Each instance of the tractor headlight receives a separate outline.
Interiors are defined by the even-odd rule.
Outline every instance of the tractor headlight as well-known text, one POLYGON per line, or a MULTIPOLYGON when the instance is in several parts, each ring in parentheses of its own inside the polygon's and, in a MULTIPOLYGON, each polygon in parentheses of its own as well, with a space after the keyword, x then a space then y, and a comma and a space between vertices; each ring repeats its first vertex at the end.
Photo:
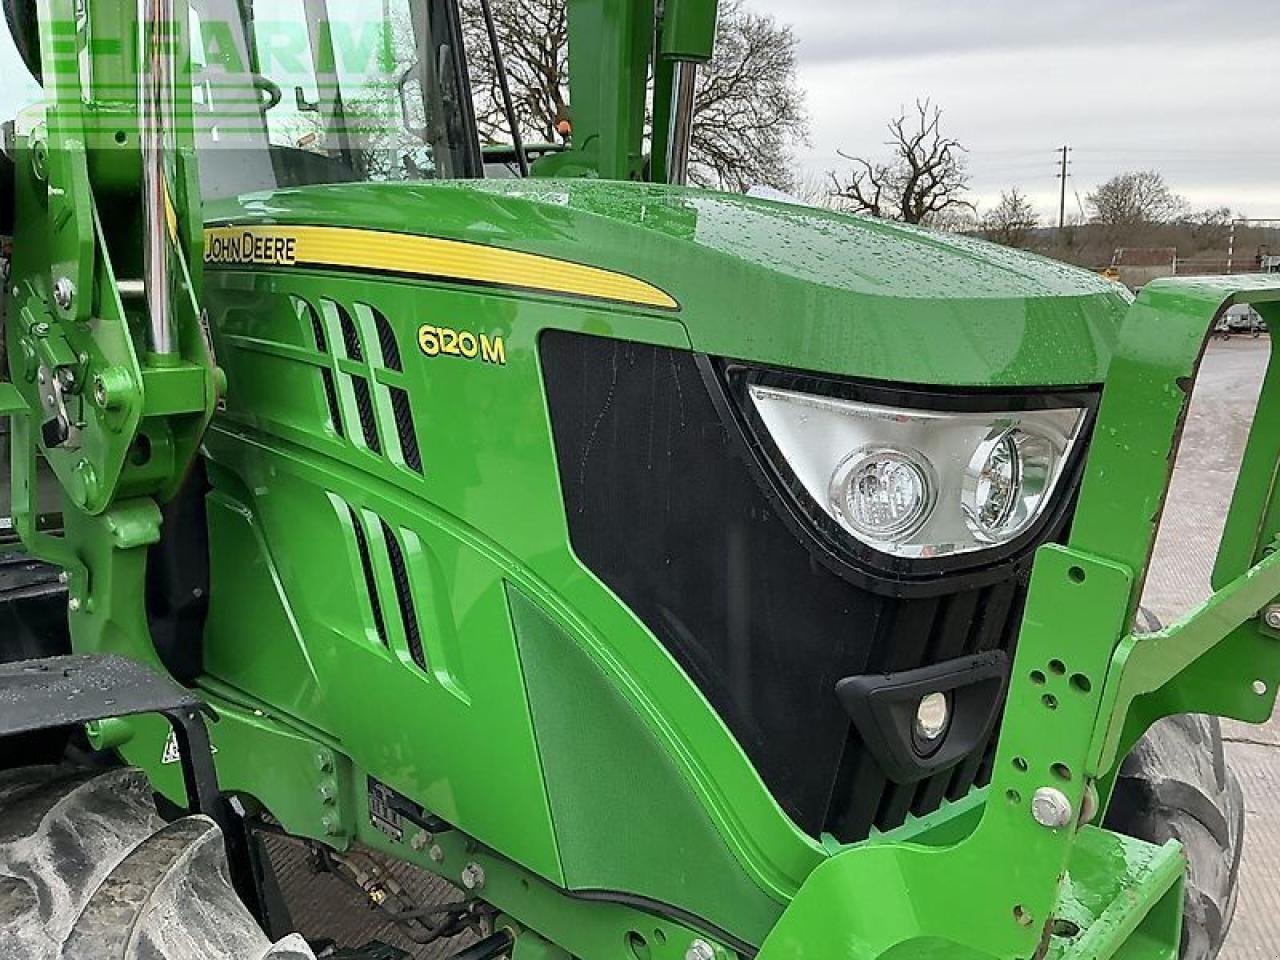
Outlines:
POLYGON ((1047 507, 1087 417, 1085 407, 1073 407, 1003 412, 952 412, 890 407, 754 384, 748 388, 752 403, 781 454, 812 501, 859 542, 893 556, 919 558, 971 552, 1009 542, 1030 528, 1047 507))
POLYGON ((909 535, 927 519, 933 504, 934 484, 930 477, 931 469, 918 455, 890 448, 867 447, 853 452, 837 467, 831 479, 830 492, 831 503, 851 529, 871 540, 892 540, 909 535))

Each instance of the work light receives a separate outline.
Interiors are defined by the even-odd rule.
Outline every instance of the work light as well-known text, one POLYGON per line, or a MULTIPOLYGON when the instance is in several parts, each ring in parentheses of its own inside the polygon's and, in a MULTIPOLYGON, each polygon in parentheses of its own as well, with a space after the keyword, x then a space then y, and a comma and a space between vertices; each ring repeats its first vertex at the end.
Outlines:
POLYGON ((974 552, 1006 543, 1028 530, 1047 507, 1087 417, 1084 407, 999 411, 937 410, 887 406, 754 383, 749 388, 751 403, 806 497, 860 543, 895 557, 922 558, 974 552))
POLYGON ((939 692, 933 692, 924 696, 918 703, 913 730, 915 744, 918 752, 926 753, 934 750, 950 724, 950 704, 946 694, 939 692))

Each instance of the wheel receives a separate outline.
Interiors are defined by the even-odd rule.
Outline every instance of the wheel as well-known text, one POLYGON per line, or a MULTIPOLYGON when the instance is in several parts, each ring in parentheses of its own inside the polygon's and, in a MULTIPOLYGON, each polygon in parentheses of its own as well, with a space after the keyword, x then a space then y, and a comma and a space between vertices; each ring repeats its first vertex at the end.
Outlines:
POLYGON ((17 51, 34 78, 42 83, 42 74, 40 60, 36 0, 0 0, 3 5, 7 24, 17 51))
POLYGON ((167 823, 157 814, 145 776, 135 769, 114 769, 106 772, 56 767, 29 767, 0 771, 0 956, 35 960, 315 960, 303 939, 293 935, 273 945, 258 927, 231 887, 221 831, 207 816, 189 816, 167 823))
POLYGON ((1184 846, 1188 862, 1180 960, 1212 960, 1218 956, 1236 908, 1240 860, 1243 847, 1244 807, 1240 784, 1225 762, 1218 718, 1190 714, 1166 718, 1154 724, 1123 762, 1104 824, 1107 828, 1158 844, 1174 838, 1184 846))

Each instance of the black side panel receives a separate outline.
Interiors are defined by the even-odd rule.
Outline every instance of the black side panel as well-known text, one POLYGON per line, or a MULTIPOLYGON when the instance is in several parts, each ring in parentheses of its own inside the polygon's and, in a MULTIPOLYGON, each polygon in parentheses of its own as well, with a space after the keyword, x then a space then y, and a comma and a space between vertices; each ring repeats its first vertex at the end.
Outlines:
POLYGON ((578 556, 641 618, 697 684, 730 728, 783 808, 809 833, 829 830, 842 840, 864 839, 873 825, 884 830, 900 825, 908 814, 934 810, 945 795, 959 796, 989 773, 984 762, 992 746, 985 742, 957 766, 914 784, 889 783, 857 736, 835 693, 837 681, 862 674, 907 670, 977 652, 1013 647, 1031 556, 1010 562, 979 586, 952 575, 955 593, 903 598, 857 586, 820 561, 774 509, 779 499, 757 482, 748 464, 753 454, 719 415, 693 353, 595 337, 547 331, 540 348, 572 544, 578 556))
POLYGON ((164 667, 181 683, 191 683, 203 671, 203 634, 208 611, 209 579, 209 553, 205 498, 210 488, 202 460, 198 460, 177 496, 162 507, 161 541, 149 550, 146 573, 146 606, 154 645, 164 667))
POLYGON ((876 633, 892 626, 879 600, 820 567, 762 499, 714 409, 691 354, 619 341, 547 332, 542 339, 544 365, 573 545, 580 558, 610 585, 662 640, 728 723, 788 813, 812 833, 820 829, 850 722, 833 698, 836 682, 865 670, 876 633))
MULTIPOLYGON (((70 654, 65 587, 59 582, 59 569, 17 553, 0 557, 0 663, 70 654)), ((0 769, 56 763, 62 759, 71 732, 71 728, 57 728, 0 739, 0 769)))
MULTIPOLYGON (((14 163, 3 151, 0 145, 0 237, 7 237, 12 236, 15 224, 16 180, 16 172, 14 163)), ((0 259, 6 255, 0 250, 0 259)))

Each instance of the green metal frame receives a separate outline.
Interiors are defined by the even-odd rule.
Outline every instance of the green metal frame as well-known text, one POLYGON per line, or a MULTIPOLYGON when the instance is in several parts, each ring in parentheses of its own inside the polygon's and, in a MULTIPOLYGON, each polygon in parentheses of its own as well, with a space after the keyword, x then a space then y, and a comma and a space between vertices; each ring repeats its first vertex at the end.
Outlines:
POLYGON ((1202 351, 1217 318, 1233 303, 1252 303, 1271 322, 1280 322, 1280 290, 1269 277, 1158 281, 1145 288, 1123 322, 1105 388, 1070 544, 1043 547, 1037 557, 986 807, 976 829, 960 842, 937 847, 883 840, 839 853, 812 874, 762 948, 763 960, 799 956, 883 958, 933 955, 966 959, 1030 957, 1053 940, 1053 921, 1078 902, 1081 889, 1114 889, 1117 899, 1098 901, 1080 939, 1060 938, 1053 955, 1096 958, 1169 957, 1176 944, 1177 916, 1163 939, 1124 938, 1150 914, 1167 923, 1160 913, 1181 877, 1178 853, 1146 860, 1117 888, 1109 859, 1097 853, 1101 831, 1045 828, 1031 814, 1034 791, 1049 786, 1065 794, 1078 812, 1092 783, 1104 796, 1118 758, 1161 715, 1202 711, 1260 723, 1270 715, 1280 677, 1280 647, 1258 616, 1280 593, 1280 565, 1272 551, 1280 494, 1274 485, 1280 458, 1280 365, 1269 366, 1216 570, 1218 589, 1199 609, 1155 635, 1134 634, 1132 627, 1202 351))

